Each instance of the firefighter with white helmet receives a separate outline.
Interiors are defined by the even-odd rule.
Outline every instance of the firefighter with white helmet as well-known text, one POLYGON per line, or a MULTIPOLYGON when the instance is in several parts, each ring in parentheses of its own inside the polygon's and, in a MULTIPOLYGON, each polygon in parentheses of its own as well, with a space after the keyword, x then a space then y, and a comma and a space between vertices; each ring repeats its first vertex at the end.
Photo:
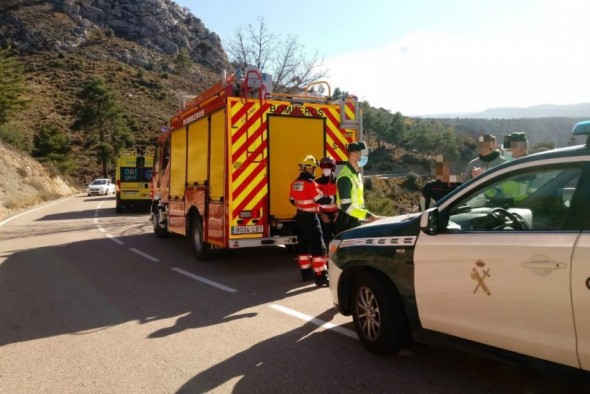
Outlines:
POLYGON ((326 254, 327 250, 323 240, 322 231, 318 215, 320 211, 320 204, 333 204, 335 199, 332 197, 324 196, 314 179, 315 170, 318 165, 317 160, 311 155, 307 155, 299 164, 300 176, 292 182, 290 188, 289 200, 297 209, 296 215, 298 247, 298 260, 301 271, 302 281, 309 281, 314 280, 317 286, 327 286, 328 282, 326 262, 326 254))
MULTIPOLYGON (((320 189, 325 196, 331 196, 336 200, 337 191, 335 171, 336 169, 336 163, 334 159, 330 157, 325 157, 320 160, 319 165, 322 173, 316 180, 320 189)), ((320 211, 319 216, 325 245, 328 246, 336 233, 336 220, 338 216, 338 207, 335 201, 333 203, 329 204, 320 205, 320 211)))

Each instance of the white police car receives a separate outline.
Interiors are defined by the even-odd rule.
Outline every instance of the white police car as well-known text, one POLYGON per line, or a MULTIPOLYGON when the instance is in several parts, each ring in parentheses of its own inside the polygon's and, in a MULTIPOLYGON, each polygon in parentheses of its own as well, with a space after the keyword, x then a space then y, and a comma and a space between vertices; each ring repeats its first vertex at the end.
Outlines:
MULTIPOLYGON (((357 333, 364 346, 374 353, 390 353, 403 347, 412 339, 422 342, 449 346, 478 353, 552 365, 563 365, 590 372, 590 137, 586 145, 558 149, 528 156, 491 169, 456 189, 424 213, 383 219, 339 234, 330 245, 330 288, 335 305, 341 314, 352 315, 357 333)), ((590 135, 590 121, 577 124, 573 135, 590 135)))

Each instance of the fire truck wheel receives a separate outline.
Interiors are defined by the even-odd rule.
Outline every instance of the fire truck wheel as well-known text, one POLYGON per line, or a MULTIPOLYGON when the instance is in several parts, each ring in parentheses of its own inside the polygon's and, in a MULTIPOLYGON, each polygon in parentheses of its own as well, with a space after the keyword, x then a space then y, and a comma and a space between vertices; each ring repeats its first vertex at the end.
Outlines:
POLYGON ((165 237, 167 234, 167 230, 161 223, 161 219, 158 208, 152 216, 152 223, 155 236, 159 238, 165 237))
POLYGON ((203 241, 203 229, 202 222, 200 216, 195 214, 191 216, 190 238, 192 246, 194 253, 198 260, 206 260, 207 256, 211 246, 203 241))

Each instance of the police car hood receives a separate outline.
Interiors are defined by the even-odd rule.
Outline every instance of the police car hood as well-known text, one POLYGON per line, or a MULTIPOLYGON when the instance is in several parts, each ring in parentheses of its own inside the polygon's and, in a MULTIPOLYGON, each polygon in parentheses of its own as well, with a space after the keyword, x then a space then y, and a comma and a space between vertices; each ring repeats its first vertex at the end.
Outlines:
POLYGON ((380 219, 346 231, 335 236, 341 240, 355 238, 391 236, 398 235, 415 235, 419 230, 419 222, 421 213, 410 213, 412 214, 407 214, 390 217, 384 217, 380 219))
POLYGON ((420 216, 422 212, 417 212, 419 213, 413 213, 388 217, 382 217, 382 218, 378 220, 364 225, 366 227, 370 226, 379 225, 398 223, 403 222, 410 221, 415 218, 420 216))

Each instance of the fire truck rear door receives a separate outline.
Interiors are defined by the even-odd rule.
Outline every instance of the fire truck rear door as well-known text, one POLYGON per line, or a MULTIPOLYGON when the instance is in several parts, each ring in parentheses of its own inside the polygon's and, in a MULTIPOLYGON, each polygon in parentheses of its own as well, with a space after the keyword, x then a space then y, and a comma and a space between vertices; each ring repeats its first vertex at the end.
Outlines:
MULTIPOLYGON (((288 200, 290 183, 299 175, 298 163, 307 155, 312 154, 318 161, 324 156, 325 148, 325 118, 319 118, 284 116, 269 116, 268 125, 269 191, 268 195, 269 201, 270 215, 277 219, 292 219, 295 214, 295 209, 288 200)), ((320 175, 317 169, 316 176, 320 175)))

